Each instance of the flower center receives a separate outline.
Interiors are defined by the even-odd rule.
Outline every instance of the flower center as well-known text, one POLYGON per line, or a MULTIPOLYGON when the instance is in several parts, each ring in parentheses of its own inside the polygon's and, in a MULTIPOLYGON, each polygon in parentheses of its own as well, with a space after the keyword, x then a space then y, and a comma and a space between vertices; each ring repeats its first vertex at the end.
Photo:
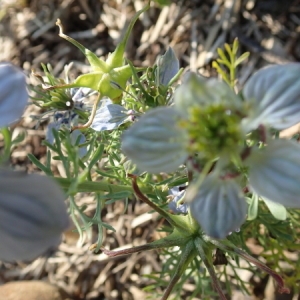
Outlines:
POLYGON ((224 153, 229 153, 236 152, 237 146, 243 141, 240 126, 241 117, 233 111, 226 107, 221 103, 201 107, 197 106, 190 107, 189 114, 187 121, 180 122, 180 125, 188 131, 189 137, 191 142, 188 149, 191 153, 198 152, 204 154, 205 158, 213 159, 224 153))

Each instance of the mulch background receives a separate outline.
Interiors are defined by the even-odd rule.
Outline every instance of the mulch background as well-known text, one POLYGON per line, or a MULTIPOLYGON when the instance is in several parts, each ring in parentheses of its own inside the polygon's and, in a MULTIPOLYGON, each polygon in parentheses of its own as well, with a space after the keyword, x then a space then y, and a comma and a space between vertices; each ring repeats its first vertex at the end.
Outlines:
MULTIPOLYGON (((253 72, 263 66, 273 63, 283 63, 291 61, 300 61, 300 0, 287 0, 283 1, 267 0, 263 1, 239 0, 192 0, 190 1, 172 1, 171 5, 163 8, 153 4, 150 10, 143 14, 134 27, 127 49, 126 55, 137 66, 151 66, 156 60, 157 56, 163 54, 169 45, 173 47, 180 61, 180 65, 187 70, 197 71, 207 77, 217 75, 211 64, 216 55, 216 49, 223 46, 224 42, 232 43, 234 38, 238 36, 241 46, 241 52, 250 51, 250 57, 238 71, 241 86, 253 72)), ((99 56, 104 57, 113 51, 133 14, 144 6, 145 1, 113 0, 0 0, 0 61, 10 61, 23 68, 29 75, 32 70, 41 71, 40 63, 50 63, 56 75, 61 75, 66 63, 73 62, 72 73, 74 77, 89 70, 83 55, 78 49, 58 36, 58 29, 55 23, 57 18, 61 19, 65 33, 76 39, 99 56)), ((142 290, 150 281, 142 275, 161 270, 161 257, 154 251, 136 254, 125 258, 109 259, 104 255, 95 255, 88 249, 91 243, 95 241, 96 235, 82 245, 78 245, 76 234, 70 230, 65 236, 57 251, 29 263, 21 263, 9 264, 0 262, 0 284, 15 280, 44 280, 59 286, 66 294, 68 298, 73 300, 86 299, 130 299, 137 300, 146 299, 147 294, 142 290)), ((124 214, 124 203, 120 202, 107 208, 104 220, 117 229, 115 234, 107 233, 105 237, 105 245, 111 249, 126 246, 143 244, 157 238, 158 233, 154 230, 159 226, 155 214, 148 214, 149 208, 145 205, 133 200, 124 214)), ((38 108, 30 106, 23 119, 16 127, 16 134, 26 130, 26 139, 12 153, 11 163, 17 168, 26 168, 30 171, 37 171, 25 156, 32 152, 38 159, 45 160, 46 149, 41 143, 44 138, 46 125, 35 128, 36 123, 29 116, 39 112, 38 108)), ((263 299, 266 283, 261 283, 261 292, 248 298, 236 292, 232 299, 263 299)), ((83 195, 76 201, 90 203, 90 210, 94 209, 92 198, 87 195, 83 195)), ((186 284, 181 299, 185 299, 193 288, 191 284, 186 284)))

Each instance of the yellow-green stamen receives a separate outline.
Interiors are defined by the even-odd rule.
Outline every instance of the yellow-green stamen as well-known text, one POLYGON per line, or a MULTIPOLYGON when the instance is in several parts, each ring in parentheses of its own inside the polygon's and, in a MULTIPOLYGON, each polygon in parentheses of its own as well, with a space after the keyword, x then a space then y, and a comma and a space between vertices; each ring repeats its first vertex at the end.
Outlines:
POLYGON ((197 152, 202 153, 206 158, 213 159, 225 152, 232 153, 242 141, 242 135, 239 124, 240 124, 240 117, 221 103, 218 104, 210 105, 204 107, 194 106, 189 109, 189 114, 187 120, 180 122, 180 126, 185 128, 188 132, 191 143, 188 148, 189 152, 197 152))

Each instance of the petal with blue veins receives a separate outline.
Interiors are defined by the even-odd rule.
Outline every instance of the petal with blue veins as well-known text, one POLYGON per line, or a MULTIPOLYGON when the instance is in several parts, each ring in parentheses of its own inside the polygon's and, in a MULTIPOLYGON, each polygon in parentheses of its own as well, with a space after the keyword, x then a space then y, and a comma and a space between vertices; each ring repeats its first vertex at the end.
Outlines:
POLYGON ((246 132, 248 132, 256 128, 260 125, 268 126, 280 130, 290 127, 300 121, 300 63, 291 63, 283 65, 277 65, 269 66, 260 70, 253 74, 246 84, 242 92, 246 102, 249 106, 249 116, 242 122, 246 132))
POLYGON ((127 130, 123 133, 122 140, 122 151, 136 164, 139 169, 152 173, 169 172, 175 171, 186 159, 188 155, 186 148, 188 144, 188 136, 185 130, 178 126, 178 121, 181 116, 179 112, 172 107, 160 107, 149 111, 144 115, 127 130))
POLYGON ((262 149, 255 149, 247 160, 247 163, 249 167, 249 180, 250 186, 254 192, 268 200, 276 202, 288 207, 300 208, 300 146, 296 141, 290 140, 277 139, 269 141, 267 146, 262 149))
POLYGON ((127 111, 123 106, 115 104, 114 105, 110 99, 105 99, 101 101, 100 106, 97 110, 96 113, 95 117, 91 126, 91 128, 97 131, 112 130, 117 128, 122 124, 128 121, 128 116, 127 111))
POLYGON ((247 209, 247 204, 245 200, 243 192, 235 180, 231 179, 221 179, 215 174, 209 174, 203 182, 198 192, 190 204, 190 209, 193 216, 201 226, 205 234, 216 239, 223 239, 232 232, 239 229, 246 219, 247 209))
POLYGON ((8 261, 21 260, 31 260, 42 254, 51 247, 55 247, 59 244, 62 232, 69 227, 69 219, 66 206, 64 202, 65 197, 59 187, 50 179, 45 176, 34 174, 29 175, 22 172, 16 172, 9 170, 0 169, 0 237, 1 241, 0 246, 0 260, 8 261))

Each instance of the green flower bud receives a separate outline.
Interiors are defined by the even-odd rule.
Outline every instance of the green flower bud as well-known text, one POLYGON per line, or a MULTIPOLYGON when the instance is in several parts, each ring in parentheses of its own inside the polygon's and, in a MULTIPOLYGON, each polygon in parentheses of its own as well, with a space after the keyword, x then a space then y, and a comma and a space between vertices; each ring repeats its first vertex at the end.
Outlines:
POLYGON ((64 34, 60 20, 58 20, 56 24, 60 27, 60 36, 70 42, 82 51, 91 65, 93 72, 77 77, 73 83, 65 85, 50 87, 53 88, 86 87, 90 88, 99 92, 102 98, 105 96, 117 101, 122 94, 123 90, 125 89, 127 80, 131 77, 132 73, 130 66, 124 64, 124 54, 128 39, 134 25, 140 15, 149 8, 149 4, 134 15, 121 42, 119 43, 114 52, 109 55, 106 62, 97 57, 94 53, 72 38, 64 34), (121 88, 116 88, 117 86, 121 88))

